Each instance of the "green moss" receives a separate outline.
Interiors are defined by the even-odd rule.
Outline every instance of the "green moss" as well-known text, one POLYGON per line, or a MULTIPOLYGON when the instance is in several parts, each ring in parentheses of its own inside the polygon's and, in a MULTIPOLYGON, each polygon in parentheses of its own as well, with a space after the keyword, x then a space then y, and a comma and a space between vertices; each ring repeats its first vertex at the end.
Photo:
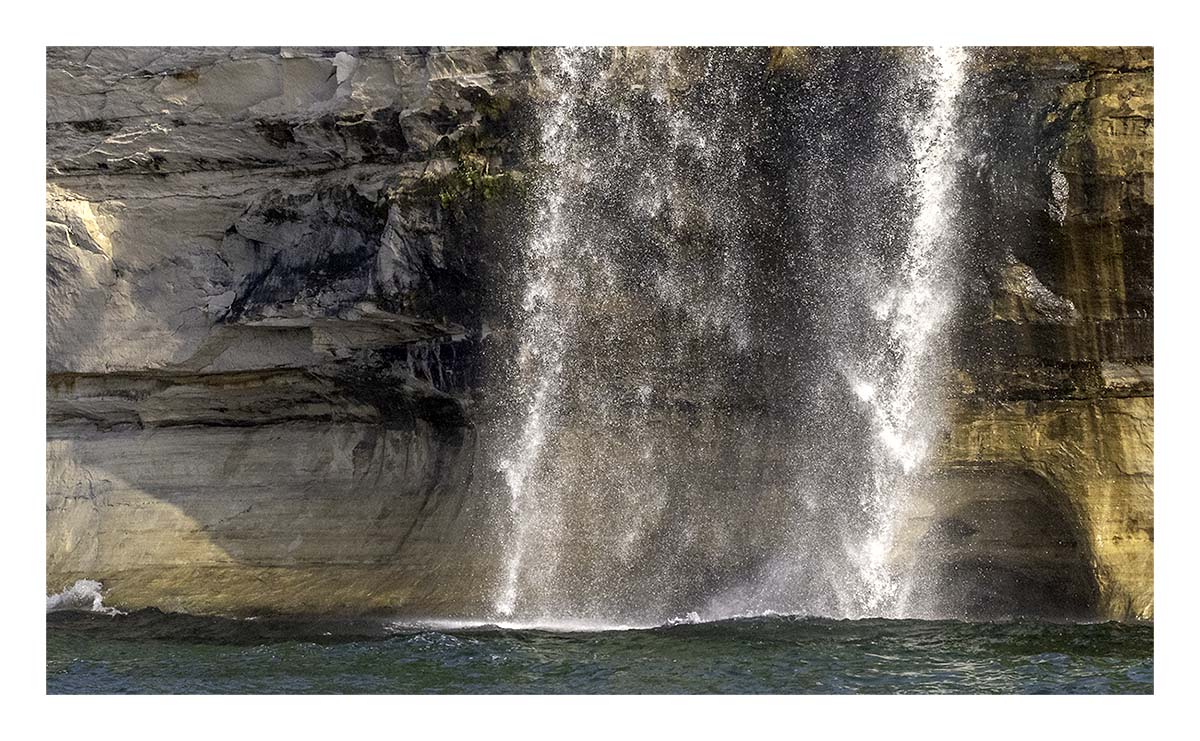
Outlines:
POLYGON ((485 130, 468 133, 456 142, 455 155, 458 165, 452 172, 439 180, 438 197, 443 207, 461 206, 476 200, 486 201, 513 193, 524 187, 524 179, 520 171, 492 172, 488 154, 496 151, 501 142, 485 130))
POLYGON ((498 95, 480 97, 472 102, 472 106, 482 117, 486 124, 497 124, 503 122, 513 107, 512 100, 506 96, 498 95))
POLYGON ((477 153, 460 153, 458 157, 458 167, 443 179, 438 196, 443 207, 448 207, 466 200, 476 198, 488 200, 500 194, 506 186, 510 178, 509 173, 491 174, 487 158, 477 153))
POLYGON ((493 96, 477 90, 463 94, 479 115, 478 124, 460 132, 453 138, 443 142, 439 149, 452 157, 457 164, 448 174, 424 176, 418 190, 418 196, 435 198, 444 209, 451 209, 460 214, 469 207, 484 202, 522 193, 525 187, 525 178, 521 172, 513 170, 499 172, 493 171, 493 164, 503 160, 512 147, 510 121, 514 108, 513 101, 503 96, 493 96))

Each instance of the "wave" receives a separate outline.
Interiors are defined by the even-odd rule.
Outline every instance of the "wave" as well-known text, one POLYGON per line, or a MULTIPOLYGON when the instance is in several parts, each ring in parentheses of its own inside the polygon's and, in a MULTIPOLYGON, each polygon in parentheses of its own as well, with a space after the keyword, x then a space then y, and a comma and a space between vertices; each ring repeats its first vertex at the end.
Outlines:
POLYGON ((111 615, 125 615, 122 611, 103 605, 102 583, 96 580, 82 579, 56 594, 46 596, 46 613, 65 611, 81 611, 101 613, 111 615))
MULTIPOLYGON (((824 615, 766 609, 737 612, 723 612, 706 615, 693 611, 657 622, 629 622, 562 619, 497 620, 493 618, 456 618, 398 619, 387 622, 387 630, 394 634, 410 634, 423 631, 452 632, 479 632, 502 631, 555 633, 607 633, 611 632, 741 628, 796 625, 829 626, 851 629, 864 626, 966 626, 1006 628, 1025 625, 1055 625, 1096 626, 1126 624, 1126 621, 1096 620, 1059 620, 1016 616, 983 620, 971 620, 952 616, 890 617, 871 615, 824 615)), ((1128 625, 1152 627, 1153 621, 1129 621, 1128 625)))
POLYGON ((398 633, 406 633, 416 630, 451 631, 501 630, 510 631, 531 631, 555 633, 589 633, 639 631, 650 631, 683 626, 701 626, 767 619, 802 620, 814 620, 831 619, 800 613, 782 613, 771 610, 703 616, 696 610, 657 622, 624 622, 596 620, 549 619, 511 620, 499 620, 488 618, 454 618, 406 619, 391 621, 389 629, 398 633))

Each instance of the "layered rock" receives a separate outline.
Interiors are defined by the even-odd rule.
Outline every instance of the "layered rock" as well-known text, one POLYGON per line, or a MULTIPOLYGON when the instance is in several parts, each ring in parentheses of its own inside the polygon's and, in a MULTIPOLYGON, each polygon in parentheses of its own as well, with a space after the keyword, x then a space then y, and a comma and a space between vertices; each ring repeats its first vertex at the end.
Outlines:
POLYGON ((448 579, 436 575, 468 568, 476 555, 464 546, 446 558, 470 478, 475 436, 464 410, 482 304, 479 259, 455 214, 457 202, 481 199, 508 182, 489 173, 504 149, 486 138, 497 117, 491 103, 516 77, 524 56, 491 49, 171 49, 53 49, 48 52, 47 331, 48 400, 47 585, 50 591, 88 575, 103 581, 110 604, 206 612, 363 612, 417 600, 436 610, 448 579))
MULTIPOLYGON (((486 532, 496 510, 495 431, 491 343, 508 330, 498 301, 511 293, 511 248, 522 209, 521 112, 535 79, 528 51, 499 49, 51 49, 48 54, 47 326, 47 590, 52 593, 81 578, 101 579, 110 605, 229 614, 289 613, 475 615, 487 613, 499 544, 486 532)), ((950 386, 951 425, 938 456, 940 486, 918 501, 907 525, 914 553, 931 548, 978 605, 1005 591, 1010 614, 1028 612, 1028 595, 1060 595, 1063 616, 1151 617, 1153 596, 1152 59, 1145 49, 981 51, 972 123, 996 155, 978 163, 963 202, 974 240, 950 386)), ((686 399, 661 400, 681 437, 740 451, 716 479, 724 492, 784 490, 796 467, 778 449, 798 445, 784 417, 770 384, 802 348, 771 349, 760 366, 732 369, 751 381, 725 400, 765 427, 760 450, 686 399)), ((807 53, 763 50, 763 85, 805 85, 807 53)), ((757 269, 768 277, 784 269, 777 233, 764 229, 757 269)), ((784 291, 758 296, 764 336, 771 338, 784 291)))
POLYGON ((1121 618, 1151 618, 1153 611, 1153 69, 1149 49, 1065 49, 991 50, 978 56, 987 69, 980 106, 994 142, 1028 154, 1009 158, 1027 169, 990 166, 986 211, 994 215, 979 239, 984 251, 997 256, 984 270, 987 285, 978 295, 959 359, 959 396, 942 456, 947 467, 976 472, 992 467, 1000 478, 1015 468, 1038 476, 1049 499, 1062 501, 1071 528, 1066 538, 1080 541, 1082 557, 1096 573, 1099 615, 1121 618))

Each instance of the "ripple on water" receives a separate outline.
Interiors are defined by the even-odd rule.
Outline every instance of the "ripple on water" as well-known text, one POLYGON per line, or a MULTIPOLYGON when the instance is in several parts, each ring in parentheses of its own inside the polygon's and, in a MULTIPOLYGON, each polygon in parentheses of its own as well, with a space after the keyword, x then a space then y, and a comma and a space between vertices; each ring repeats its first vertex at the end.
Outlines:
POLYGON ((477 626, 458 630, 404 629, 385 623, 284 623, 270 620, 238 621, 155 614, 114 616, 92 613, 56 613, 47 619, 47 688, 49 693, 1152 693, 1153 689, 1153 626, 1116 624, 1066 625, 1026 622, 978 624, 945 621, 831 620, 774 616, 707 623, 684 623, 643 630, 554 632, 477 626))

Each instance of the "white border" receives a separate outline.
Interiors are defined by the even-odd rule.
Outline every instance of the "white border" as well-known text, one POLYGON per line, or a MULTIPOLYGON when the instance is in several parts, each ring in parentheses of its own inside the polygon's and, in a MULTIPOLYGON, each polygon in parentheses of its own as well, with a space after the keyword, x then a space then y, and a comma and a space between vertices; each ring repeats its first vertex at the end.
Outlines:
POLYGON ((5 336, 5 481, 10 503, 4 513, 5 592, 9 602, 3 633, 5 724, 16 735, 100 734, 119 737, 228 738, 323 738, 365 735, 560 738, 627 732, 637 737, 739 737, 765 730, 796 736, 917 736, 931 738, 1075 737, 1098 732, 1109 738, 1146 737, 1183 721, 1196 670, 1190 542, 1197 522, 1190 444, 1196 422, 1194 364, 1197 279, 1193 192, 1197 176, 1194 110, 1197 58, 1186 13, 1156 2, 1037 2, 723 3, 596 0, 586 3, 453 0, 445 3, 367 2, 299 2, 256 4, 241 2, 57 2, 6 9, 4 114, 7 283, 2 295, 5 336), (1156 46, 1158 208, 1156 214, 1157 491, 1156 698, 874 698, 439 698, 65 698, 44 696, 44 320, 44 45, 272 45, 332 45, 331 40, 366 45, 435 44, 1075 44, 1156 46))

